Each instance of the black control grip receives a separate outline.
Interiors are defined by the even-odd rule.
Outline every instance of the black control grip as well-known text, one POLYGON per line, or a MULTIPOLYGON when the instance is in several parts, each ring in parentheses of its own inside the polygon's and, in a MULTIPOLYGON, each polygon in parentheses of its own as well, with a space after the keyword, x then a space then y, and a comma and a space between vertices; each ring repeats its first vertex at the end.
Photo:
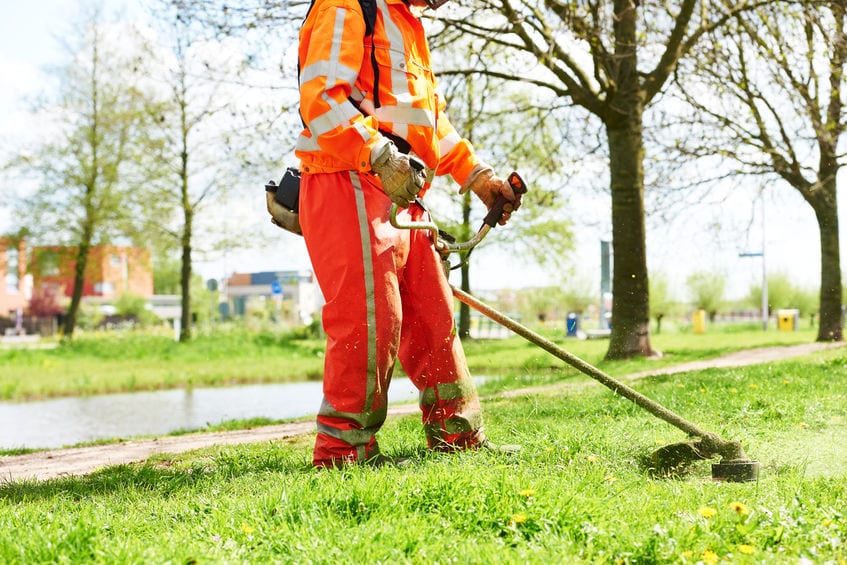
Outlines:
MULTIPOLYGON (((484 224, 494 228, 498 223, 503 214, 505 205, 510 202, 505 196, 499 195, 493 206, 489 210, 483 221, 484 224)), ((526 184, 517 172, 512 172, 509 176, 507 180, 516 196, 524 194, 528 191, 526 184)))

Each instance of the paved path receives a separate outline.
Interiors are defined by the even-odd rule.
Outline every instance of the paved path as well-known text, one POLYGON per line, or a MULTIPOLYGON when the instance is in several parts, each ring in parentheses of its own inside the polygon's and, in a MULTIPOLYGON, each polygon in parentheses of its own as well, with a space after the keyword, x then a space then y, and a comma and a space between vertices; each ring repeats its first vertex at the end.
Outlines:
MULTIPOLYGON (((255 442, 274 441, 309 434, 315 431, 315 422, 296 422, 234 431, 203 433, 130 441, 86 447, 57 449, 16 456, 0 457, 0 483, 28 480, 45 480, 63 477, 89 474, 103 467, 142 461, 153 455, 163 453, 178 453, 216 445, 231 445, 255 442)), ((672 374, 714 367, 735 367, 769 362, 808 354, 832 348, 845 347, 845 343, 812 343, 790 346, 771 347, 740 351, 710 360, 685 363, 654 370, 628 375, 627 380, 654 375, 672 374)), ((389 407, 389 416, 394 417, 418 413, 418 407, 414 403, 389 407)), ((544 390, 568 385, 557 384, 548 386, 510 391, 503 395, 510 396, 537 393, 544 390)))

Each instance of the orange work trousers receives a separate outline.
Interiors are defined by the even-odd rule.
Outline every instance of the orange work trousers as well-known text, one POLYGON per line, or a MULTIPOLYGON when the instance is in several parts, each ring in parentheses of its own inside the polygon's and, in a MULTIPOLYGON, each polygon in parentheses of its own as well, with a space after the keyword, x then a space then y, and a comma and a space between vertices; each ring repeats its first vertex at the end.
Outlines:
MULTIPOLYGON (((370 459, 380 452, 375 435, 386 419, 388 389, 397 358, 419 392, 425 436, 430 449, 445 450, 472 448, 484 440, 479 399, 454 325, 452 292, 428 230, 395 229, 389 222, 390 201, 372 175, 349 171, 332 173, 302 174, 300 198, 300 221, 310 259, 325 301, 321 318, 327 337, 323 386, 324 397, 317 418, 317 434, 313 457, 314 466, 327 466, 370 459)), ((404 222, 428 219, 427 213, 417 202, 397 215, 404 222)))

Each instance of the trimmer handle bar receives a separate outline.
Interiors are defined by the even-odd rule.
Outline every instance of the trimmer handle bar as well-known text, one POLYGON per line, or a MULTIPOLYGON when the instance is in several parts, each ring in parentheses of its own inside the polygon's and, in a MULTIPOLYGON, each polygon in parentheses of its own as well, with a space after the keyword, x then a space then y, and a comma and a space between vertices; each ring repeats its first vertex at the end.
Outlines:
MULTIPOLYGON (((389 215, 391 224, 397 229, 425 229, 432 232, 436 248, 443 256, 453 252, 470 251, 486 236, 489 231, 497 225, 504 212, 505 205, 510 202, 505 196, 500 195, 487 213, 479 230, 470 240, 463 242, 457 242, 451 237, 444 237, 444 233, 440 231, 436 223, 432 221, 401 222, 397 217, 399 209, 396 204, 392 204, 389 215)), ((513 172, 508 176, 507 181, 516 195, 522 195, 528 192, 526 183, 517 172, 513 172)))

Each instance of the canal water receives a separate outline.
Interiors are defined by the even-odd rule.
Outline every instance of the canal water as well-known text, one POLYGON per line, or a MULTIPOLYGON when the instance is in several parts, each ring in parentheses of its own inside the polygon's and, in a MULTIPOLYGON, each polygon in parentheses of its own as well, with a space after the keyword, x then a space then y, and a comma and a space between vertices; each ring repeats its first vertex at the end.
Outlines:
MULTIPOLYGON (((229 420, 257 418, 284 419, 301 417, 317 413, 322 397, 322 382, 267 384, 220 388, 200 388, 77 397, 22 403, 0 402, 0 448, 53 448, 102 439, 131 437, 142 435, 163 435, 177 430, 196 429, 229 420)), ((394 378, 389 389, 389 402, 416 401, 418 392, 407 378, 394 378)))

